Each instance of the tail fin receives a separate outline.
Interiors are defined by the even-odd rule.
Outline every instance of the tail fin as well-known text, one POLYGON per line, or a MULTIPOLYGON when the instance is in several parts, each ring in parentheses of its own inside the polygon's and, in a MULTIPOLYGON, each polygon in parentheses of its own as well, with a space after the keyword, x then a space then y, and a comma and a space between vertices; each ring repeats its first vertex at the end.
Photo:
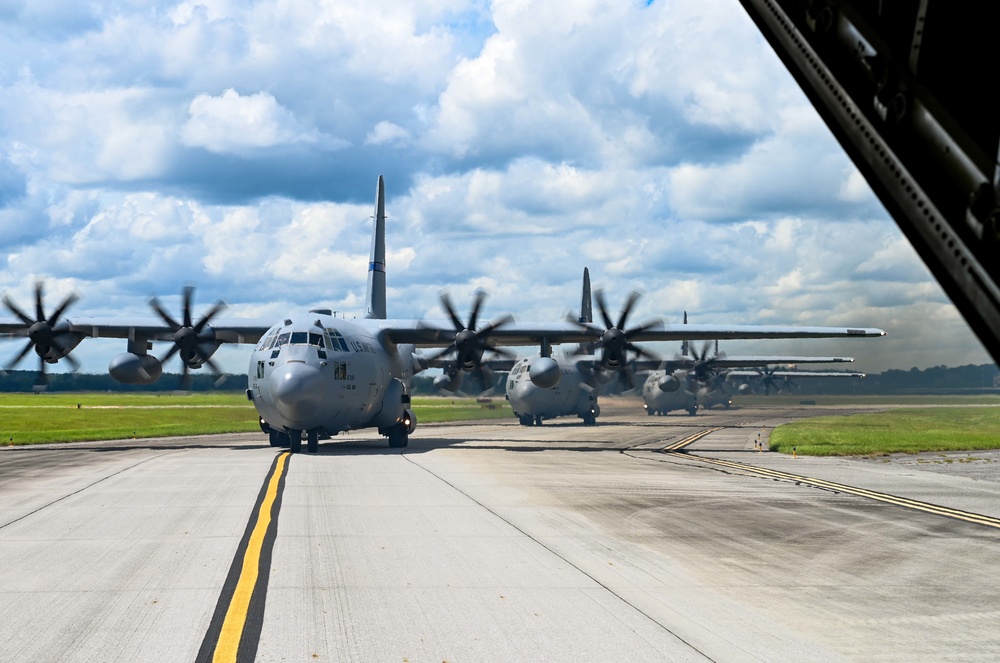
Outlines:
POLYGON ((593 323, 591 284, 590 280, 589 269, 585 266, 583 276, 582 297, 579 322, 584 323, 593 323))
POLYGON ((375 218, 368 274, 365 317, 375 319, 386 319, 386 286, 385 263, 385 209, 383 176, 379 174, 377 186, 375 218))
MULTIPOLYGON (((688 353, 688 340, 682 340, 681 354, 686 357, 688 353)), ((685 326, 688 322, 687 310, 685 310, 683 314, 683 323, 685 326)))

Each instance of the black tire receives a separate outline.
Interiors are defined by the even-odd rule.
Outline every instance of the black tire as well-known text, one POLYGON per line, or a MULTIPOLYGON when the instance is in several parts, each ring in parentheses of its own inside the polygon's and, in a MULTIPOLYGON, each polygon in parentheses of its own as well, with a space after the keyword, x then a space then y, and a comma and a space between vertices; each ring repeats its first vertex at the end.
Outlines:
POLYGON ((539 415, 534 418, 535 425, 538 426, 542 426, 542 417, 539 415))
POLYGON ((315 429, 307 432, 307 449, 309 453, 318 453, 318 433, 315 429))
POLYGON ((271 447, 281 447, 282 445, 281 434, 277 431, 271 430, 268 434, 269 443, 271 447))
POLYGON ((408 439, 407 430, 403 425, 399 424, 389 429, 388 434, 388 443, 390 448, 405 448, 408 444, 408 439))
POLYGON ((523 415, 518 417, 519 424, 523 426, 533 426, 533 420, 530 415, 523 415))
POLYGON ((302 430, 289 430, 290 450, 293 453, 300 453, 302 445, 302 430))

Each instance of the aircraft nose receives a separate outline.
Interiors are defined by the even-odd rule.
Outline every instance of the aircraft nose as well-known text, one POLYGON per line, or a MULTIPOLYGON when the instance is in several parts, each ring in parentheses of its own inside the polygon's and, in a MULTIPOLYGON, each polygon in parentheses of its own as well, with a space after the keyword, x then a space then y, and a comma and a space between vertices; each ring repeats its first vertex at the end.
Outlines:
POLYGON ((315 367, 299 362, 290 362, 272 372, 269 378, 271 395, 279 412, 291 422, 303 422, 316 413, 322 402, 323 393, 322 389, 323 381, 322 374, 315 367))

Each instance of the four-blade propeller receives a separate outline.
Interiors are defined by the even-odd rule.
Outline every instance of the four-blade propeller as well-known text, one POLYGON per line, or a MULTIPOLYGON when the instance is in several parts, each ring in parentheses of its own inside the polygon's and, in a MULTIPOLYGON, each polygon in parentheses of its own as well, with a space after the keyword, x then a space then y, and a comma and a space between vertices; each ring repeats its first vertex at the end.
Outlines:
POLYGON ((5 295, 2 300, 6 308, 26 325, 27 329, 16 333, 17 336, 28 337, 28 343, 14 359, 6 365, 5 369, 13 369, 33 348, 39 357, 39 371, 35 383, 35 390, 42 390, 47 386, 46 363, 55 363, 61 358, 65 358, 75 371, 79 368, 78 362, 68 354, 78 340, 67 325, 58 326, 60 318, 72 304, 78 300, 78 296, 74 294, 68 295, 50 316, 45 316, 43 299, 43 285, 40 280, 35 287, 35 317, 31 318, 15 304, 9 296, 5 295))
POLYGON ((162 364, 179 352, 183 367, 181 389, 187 389, 190 385, 189 369, 207 365, 219 379, 215 384, 220 384, 224 379, 224 374, 212 360, 211 355, 218 346, 214 333, 208 324, 213 317, 227 307, 220 299, 194 324, 191 312, 191 306, 194 287, 186 286, 183 290, 183 324, 179 323, 165 311, 156 296, 150 300, 149 304, 171 329, 173 345, 160 360, 162 364))

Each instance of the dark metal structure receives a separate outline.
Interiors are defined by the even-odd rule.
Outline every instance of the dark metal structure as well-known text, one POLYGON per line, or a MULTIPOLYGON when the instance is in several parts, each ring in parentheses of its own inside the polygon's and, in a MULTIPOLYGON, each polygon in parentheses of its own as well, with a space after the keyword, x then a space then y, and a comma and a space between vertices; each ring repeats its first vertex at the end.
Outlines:
POLYGON ((998 193, 998 149, 1000 145, 1000 112, 994 101, 998 55, 996 35, 1000 19, 1000 3, 933 0, 739 0, 745 8, 993 358, 1000 363, 1000 197, 998 193))

